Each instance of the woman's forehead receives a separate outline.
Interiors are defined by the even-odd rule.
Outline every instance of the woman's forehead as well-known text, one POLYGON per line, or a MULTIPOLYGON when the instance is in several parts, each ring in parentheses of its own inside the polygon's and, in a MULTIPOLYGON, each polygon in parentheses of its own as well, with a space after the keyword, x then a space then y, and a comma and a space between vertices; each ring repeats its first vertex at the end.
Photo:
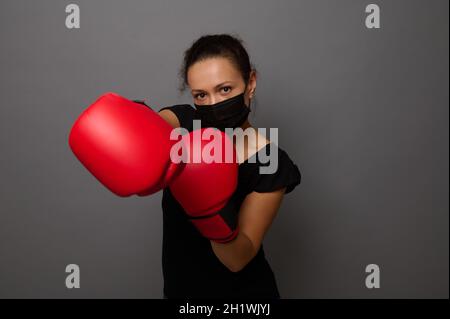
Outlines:
POLYGON ((204 60, 197 62, 190 67, 188 71, 188 80, 190 87, 194 90, 202 90, 209 87, 213 88, 218 84, 228 81, 238 81, 241 76, 239 72, 231 62, 226 58, 209 58, 204 60))

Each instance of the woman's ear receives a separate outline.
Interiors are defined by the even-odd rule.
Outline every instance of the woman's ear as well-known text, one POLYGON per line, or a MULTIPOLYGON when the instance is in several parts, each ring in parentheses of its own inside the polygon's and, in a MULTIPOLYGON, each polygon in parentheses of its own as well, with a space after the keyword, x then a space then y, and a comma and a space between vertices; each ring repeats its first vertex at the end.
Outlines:
POLYGON ((252 98, 254 97, 256 88, 256 71, 254 70, 252 70, 250 75, 249 82, 249 97, 252 98))

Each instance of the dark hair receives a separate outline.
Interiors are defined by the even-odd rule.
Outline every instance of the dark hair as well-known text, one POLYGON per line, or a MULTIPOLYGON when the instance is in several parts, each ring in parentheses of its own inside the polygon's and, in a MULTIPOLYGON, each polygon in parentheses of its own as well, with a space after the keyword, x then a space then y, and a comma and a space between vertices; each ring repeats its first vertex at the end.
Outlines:
POLYGON ((217 57, 221 57, 228 58, 240 72, 246 85, 248 84, 250 74, 253 68, 250 62, 249 56, 243 45, 243 41, 236 35, 222 34, 215 34, 213 35, 205 35, 196 40, 184 53, 184 58, 182 66, 179 73, 181 79, 181 83, 179 88, 180 92, 184 92, 188 84, 187 75, 189 68, 195 63, 208 58, 217 57))

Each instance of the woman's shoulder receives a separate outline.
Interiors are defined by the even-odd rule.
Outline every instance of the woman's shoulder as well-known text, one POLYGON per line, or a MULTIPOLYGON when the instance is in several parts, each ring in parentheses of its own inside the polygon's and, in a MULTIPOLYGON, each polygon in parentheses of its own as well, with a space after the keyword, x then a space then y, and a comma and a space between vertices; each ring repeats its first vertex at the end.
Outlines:
POLYGON ((179 123, 179 126, 183 127, 189 130, 192 129, 193 119, 194 121, 195 115, 195 110, 191 105, 187 104, 176 104, 178 105, 174 105, 161 108, 159 111, 160 114, 163 114, 167 112, 172 112, 167 116, 169 117, 173 115, 175 116, 179 123))
POLYGON ((270 141, 244 163, 247 167, 251 167, 256 180, 253 190, 257 192, 269 192, 277 190, 286 186, 286 194, 291 192, 294 188, 300 184, 302 176, 298 167, 286 151, 280 147, 274 142, 270 141))

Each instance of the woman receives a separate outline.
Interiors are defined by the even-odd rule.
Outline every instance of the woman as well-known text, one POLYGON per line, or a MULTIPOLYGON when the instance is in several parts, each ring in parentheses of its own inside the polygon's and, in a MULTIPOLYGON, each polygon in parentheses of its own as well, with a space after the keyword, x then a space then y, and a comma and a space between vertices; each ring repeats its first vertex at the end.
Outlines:
POLYGON ((244 152, 238 153, 239 165, 238 186, 234 196, 239 201, 238 222, 240 231, 235 239, 227 243, 220 243, 204 238, 187 219, 182 207, 176 201, 168 188, 164 190, 162 203, 163 213, 163 256, 164 294, 166 298, 280 298, 274 274, 265 257, 262 243, 263 239, 276 215, 285 194, 291 192, 300 182, 301 176, 297 167, 283 150, 278 149, 278 170, 272 174, 261 174, 259 168, 264 164, 257 159, 260 152, 268 154, 270 142, 252 127, 247 117, 256 87, 256 72, 251 66, 248 54, 238 38, 226 34, 202 36, 185 52, 183 65, 181 70, 182 84, 181 91, 189 87, 194 101, 195 109, 189 105, 177 105, 161 109, 159 114, 174 127, 183 127, 190 131, 193 131, 193 120, 198 119, 202 120, 202 126, 223 128, 228 127, 255 130, 256 140, 238 139, 234 142, 244 145, 244 152))

